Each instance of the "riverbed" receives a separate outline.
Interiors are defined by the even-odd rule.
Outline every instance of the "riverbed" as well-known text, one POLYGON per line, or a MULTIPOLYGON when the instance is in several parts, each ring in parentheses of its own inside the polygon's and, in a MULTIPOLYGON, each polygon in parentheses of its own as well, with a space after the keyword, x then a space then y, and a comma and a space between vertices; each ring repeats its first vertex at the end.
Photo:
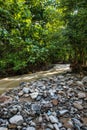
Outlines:
POLYGON ((0 79, 0 94, 1 94, 9 90, 10 89, 15 88, 13 87, 18 87, 21 82, 25 82, 29 81, 27 82, 34 80, 39 79, 43 77, 47 77, 52 75, 59 74, 65 71, 69 71, 70 70, 69 65, 70 64, 58 64, 54 65, 55 66, 51 69, 46 71, 42 71, 30 74, 19 75, 19 76, 8 77, 0 79))

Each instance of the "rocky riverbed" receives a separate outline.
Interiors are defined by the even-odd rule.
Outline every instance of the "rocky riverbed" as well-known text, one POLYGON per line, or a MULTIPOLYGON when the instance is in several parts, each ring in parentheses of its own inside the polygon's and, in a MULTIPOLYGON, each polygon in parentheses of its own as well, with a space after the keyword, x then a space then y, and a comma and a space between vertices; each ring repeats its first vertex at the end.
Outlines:
POLYGON ((75 75, 76 74, 66 73, 62 73, 64 74, 55 75, 37 80, 29 82, 21 82, 19 86, 19 87, 13 89, 0 96, 0 130, 87 130, 87 76, 85 76, 81 78, 75 75))

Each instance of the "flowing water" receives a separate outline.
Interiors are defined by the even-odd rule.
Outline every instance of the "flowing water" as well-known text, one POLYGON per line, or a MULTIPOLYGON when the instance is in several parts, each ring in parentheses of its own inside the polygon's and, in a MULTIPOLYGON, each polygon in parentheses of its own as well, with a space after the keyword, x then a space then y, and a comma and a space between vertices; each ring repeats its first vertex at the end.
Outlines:
POLYGON ((27 74, 19 76, 9 77, 1 79, 0 80, 0 94, 4 93, 4 92, 8 91, 8 90, 13 88, 19 86, 19 84, 22 82, 26 82, 26 81, 30 82, 28 81, 39 79, 43 77, 47 77, 52 75, 62 73, 62 72, 70 70, 69 65, 70 64, 56 64, 53 68, 47 71, 42 71, 30 74, 27 74))

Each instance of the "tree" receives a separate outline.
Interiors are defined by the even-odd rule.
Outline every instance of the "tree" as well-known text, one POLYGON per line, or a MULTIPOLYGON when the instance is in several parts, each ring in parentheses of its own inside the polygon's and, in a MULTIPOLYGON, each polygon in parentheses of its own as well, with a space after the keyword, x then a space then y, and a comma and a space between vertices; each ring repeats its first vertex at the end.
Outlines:
POLYGON ((65 31, 66 31, 65 35, 67 36, 68 40, 70 43, 74 52, 74 56, 73 59, 74 63, 75 64, 71 65, 73 69, 78 69, 76 70, 83 68, 80 66, 86 66, 87 64, 87 26, 85 20, 86 22, 87 16, 87 5, 86 0, 61 0, 61 8, 63 8, 63 18, 65 22, 65 31))

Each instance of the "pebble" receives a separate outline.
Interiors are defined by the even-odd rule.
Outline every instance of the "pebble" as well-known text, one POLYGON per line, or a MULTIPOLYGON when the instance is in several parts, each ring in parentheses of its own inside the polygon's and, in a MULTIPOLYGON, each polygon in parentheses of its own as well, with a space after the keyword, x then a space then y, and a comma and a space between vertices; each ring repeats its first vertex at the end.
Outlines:
POLYGON ((32 99, 36 99, 38 95, 38 92, 33 92, 35 93, 31 93, 30 95, 32 99))
POLYGON ((61 110, 57 112, 59 116, 60 115, 61 116, 67 113, 69 111, 67 110, 61 110))
POLYGON ((20 115, 16 115, 12 117, 9 119, 9 120, 11 124, 21 125, 23 122, 23 117, 20 115))
POLYGON ((8 128, 0 127, 0 130, 8 130, 8 128))
POLYGON ((51 115, 50 117, 49 115, 49 118, 52 124, 53 123, 58 123, 58 121, 57 117, 51 115))
POLYGON ((53 124, 53 125, 55 129, 55 130, 59 130, 59 128, 57 124, 53 124))
POLYGON ((77 110, 82 110, 83 108, 83 106, 78 102, 74 102, 73 104, 75 108, 79 109, 77 110))
POLYGON ((81 92, 78 93, 78 98, 85 98, 86 96, 86 94, 81 92))
POLYGON ((77 75, 69 73, 63 73, 65 74, 55 75, 51 76, 51 77, 39 79, 39 80, 29 82, 24 82, 20 84, 20 87, 11 90, 7 92, 2 96, 0 96, 0 130, 17 130, 15 129, 22 130, 55 130, 75 130, 73 129, 80 130, 87 130, 87 103, 87 99, 86 101, 87 95, 86 93, 87 89, 87 84, 86 86, 87 80, 87 76, 82 78, 82 79, 77 75))
POLYGON ((27 127, 27 129, 25 130, 36 130, 35 127, 27 127))

